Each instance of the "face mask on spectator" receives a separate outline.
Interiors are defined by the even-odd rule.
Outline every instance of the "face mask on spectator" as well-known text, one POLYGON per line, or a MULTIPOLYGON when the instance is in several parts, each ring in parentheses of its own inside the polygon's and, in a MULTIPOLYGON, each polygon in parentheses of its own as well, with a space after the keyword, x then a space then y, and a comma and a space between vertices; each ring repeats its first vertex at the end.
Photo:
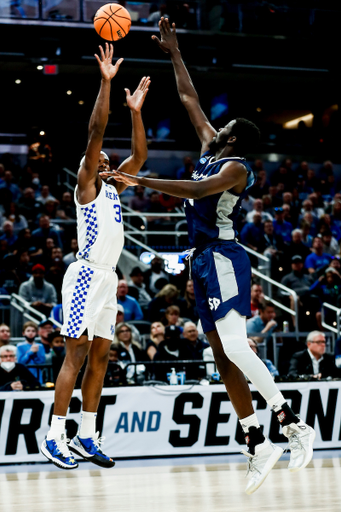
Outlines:
POLYGON ((53 347, 53 351, 54 351, 56 355, 61 355, 63 353, 64 349, 64 347, 62 346, 55 346, 57 347, 53 347))
POLYGON ((39 178, 34 178, 33 177, 32 182, 34 185, 39 185, 40 183, 40 182, 39 178))
POLYGON ((5 362, 1 362, 1 368, 3 368, 6 372, 10 372, 11 371, 14 369, 16 363, 15 362, 7 361, 5 362))

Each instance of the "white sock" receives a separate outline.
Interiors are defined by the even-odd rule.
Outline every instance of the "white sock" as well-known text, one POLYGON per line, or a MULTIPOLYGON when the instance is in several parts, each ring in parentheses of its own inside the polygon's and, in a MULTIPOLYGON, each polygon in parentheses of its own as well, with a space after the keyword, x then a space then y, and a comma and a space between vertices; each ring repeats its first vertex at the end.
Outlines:
POLYGON ((261 427, 260 426, 257 418, 256 413, 253 414, 245 418, 239 420, 240 423, 242 427, 244 433, 248 433, 249 431, 249 427, 253 426, 257 428, 261 427))
POLYGON ((51 426, 49 431, 47 435, 47 440, 55 439, 57 438, 61 438, 62 434, 64 434, 64 438, 66 438, 66 433, 65 429, 66 417, 64 416, 53 415, 52 417, 51 426))
POLYGON ((92 437, 96 432, 96 422, 97 412, 92 412, 82 411, 81 414, 81 423, 79 431, 79 437, 84 439, 92 437))
POLYGON ((274 412, 278 412, 282 407, 285 402, 286 404, 286 400, 280 391, 278 393, 271 398, 272 399, 267 400, 268 405, 269 405, 274 412))

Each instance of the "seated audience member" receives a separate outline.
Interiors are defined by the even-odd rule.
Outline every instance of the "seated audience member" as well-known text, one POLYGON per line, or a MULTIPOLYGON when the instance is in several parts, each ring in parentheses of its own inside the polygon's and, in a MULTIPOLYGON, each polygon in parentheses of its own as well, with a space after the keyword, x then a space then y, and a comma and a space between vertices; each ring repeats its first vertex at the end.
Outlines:
POLYGON ((47 185, 42 185, 40 193, 37 197, 37 202, 41 203, 41 204, 45 205, 47 201, 53 201, 53 202, 57 201, 55 197, 50 194, 49 186, 47 185))
POLYGON ((167 308, 172 305, 177 305, 180 309, 180 315, 185 306, 184 300, 179 298, 179 290, 175 286, 171 284, 166 284, 154 298, 149 305, 149 319, 151 322, 158 321, 163 319, 167 308))
POLYGON ((167 381, 167 373, 169 373, 173 367, 178 371, 184 371, 184 364, 176 364, 176 361, 187 360, 189 359, 190 355, 183 339, 181 339, 181 332, 178 326, 171 325, 165 328, 165 339, 158 346, 157 352, 154 357, 154 362, 169 361, 173 362, 169 364, 155 364, 154 371, 156 380, 167 381))
POLYGON ((329 264, 332 260, 332 256, 328 254, 323 253, 323 243, 321 238, 315 237, 313 241, 312 249, 312 253, 307 257, 305 262, 305 266, 308 270, 308 272, 312 274, 317 271, 324 266, 329 264))
POLYGON ((180 319, 180 308, 176 305, 171 305, 165 310, 164 321, 165 326, 174 325, 178 326, 179 327, 181 332, 183 331, 183 326, 182 328, 183 322, 181 317, 180 319))
POLYGON ((291 234, 291 241, 288 247, 285 251, 285 256, 290 258, 290 260, 293 256, 300 255, 304 262, 306 258, 311 252, 307 246, 303 242, 303 234, 301 229, 294 229, 291 234))
POLYGON ((72 195, 69 191, 65 191, 62 196, 62 199, 60 203, 57 208, 56 216, 59 218, 66 220, 71 219, 76 219, 76 210, 74 202, 72 195))
POLYGON ((39 264, 35 264, 32 269, 32 277, 27 281, 20 285, 18 295, 26 301, 33 307, 47 316, 49 316, 51 310, 57 302, 57 296, 56 291, 53 285, 49 283, 44 279, 45 273, 45 267, 39 264))
MULTIPOLYGON (((312 285, 310 288, 310 293, 318 296, 320 303, 320 308, 324 302, 336 306, 340 306, 341 288, 341 274, 333 267, 328 267, 323 275, 318 278, 312 285)), ((325 311, 326 319, 326 323, 333 323, 335 320, 335 313, 328 309, 325 311)), ((316 317, 319 328, 322 330, 322 319, 321 312, 317 311, 316 317)))
POLYGON ((332 236, 332 232, 329 230, 324 230, 322 234, 321 232, 323 246, 322 250, 324 254, 328 254, 332 256, 334 256, 339 253, 340 249, 340 247, 338 241, 332 236))
POLYGON ((124 368, 124 364, 119 360, 119 356, 120 348, 116 344, 112 344, 110 347, 108 364, 107 371, 104 378, 104 387, 114 387, 127 384, 126 377, 126 372, 124 368))
POLYGON ((240 236, 241 242, 248 247, 254 251, 258 251, 261 246, 261 243, 263 239, 263 226, 261 218, 261 214, 256 213, 253 218, 253 222, 248 223, 244 225, 241 231, 240 236))
POLYGON ((146 290, 144 282, 144 275, 142 270, 138 267, 134 267, 130 273, 130 280, 127 285, 136 288, 138 292, 138 302, 142 310, 142 311, 146 311, 150 302, 152 299, 146 290))
POLYGON ((261 343, 264 341, 266 344, 269 358, 273 359, 273 352, 271 340, 271 334, 277 326, 277 322, 275 321, 276 313, 274 305, 270 302, 261 302, 259 306, 259 315, 253 317, 247 320, 246 325, 247 331, 247 335, 250 336, 250 335, 255 339, 257 343, 261 343), (256 337, 257 333, 262 334, 268 334, 264 337, 256 337))
MULTIPOLYGON (((122 305, 121 304, 117 304, 117 310, 115 326, 116 326, 121 323, 124 322, 124 309, 122 305)), ((129 328, 130 327, 132 331, 133 341, 140 343, 140 339, 141 337, 140 333, 136 327, 133 324, 129 324, 129 328)))
POLYGON ((301 255, 294 255, 291 259, 291 267, 292 271, 281 279, 281 282, 283 285, 295 291, 300 298, 306 295, 309 291, 314 279, 312 275, 307 273, 307 272, 304 268, 304 263, 303 259, 301 255))
POLYGON ((302 231, 302 243, 307 246, 307 248, 311 249, 312 247, 314 237, 311 233, 311 226, 309 222, 304 220, 300 223, 300 227, 302 231))
POLYGON ((199 335, 198 330, 195 323, 191 322, 185 322, 184 327, 182 335, 186 342, 186 346, 190 355, 190 360, 203 360, 203 351, 210 346, 208 343, 202 340, 198 337, 199 335))
MULTIPOLYGON (((265 364, 269 371, 273 378, 279 376, 279 372, 273 363, 268 359, 262 359, 263 363, 265 364)), ((257 342, 252 339, 253 338, 248 338, 248 342, 251 349, 259 356, 259 351, 257 342)))
POLYGON ((323 234, 324 232, 329 231, 331 232, 333 237, 339 242, 341 239, 341 231, 340 227, 333 223, 332 224, 331 216, 328 214, 324 214, 320 219, 319 221, 318 228, 319 233, 323 234))
POLYGON ((0 325, 0 347, 6 345, 10 343, 10 339, 11 335, 10 328, 7 324, 3 323, 1 324, 0 325))
POLYGON ((132 297, 128 295, 128 286, 127 281, 123 280, 118 281, 117 294, 117 302, 122 305, 124 309, 125 321, 137 320, 141 320, 144 318, 142 310, 137 300, 132 297))
POLYGON ((260 243, 259 251, 266 255, 273 257, 277 255, 284 250, 284 246, 283 239, 281 235, 274 232, 274 227, 272 221, 265 221, 263 227, 264 231, 263 236, 260 243))
POLYGON ((270 184, 267 179, 266 170, 262 169, 258 171, 258 172, 255 185, 252 188, 252 196, 255 198, 261 198, 265 195, 268 194, 270 184))
POLYGON ((146 344, 146 353, 149 359, 152 361, 157 351, 158 345, 164 340, 165 326, 160 322, 154 322, 151 324, 150 337, 146 344))
POLYGON ((184 291, 185 306, 183 310, 183 315, 184 317, 189 319, 196 323, 199 319, 199 316, 197 311, 195 295, 194 290, 193 280, 189 279, 188 279, 186 283, 185 293, 184 291))
POLYGON ((0 348, 0 391, 16 391, 40 389, 40 383, 24 365, 16 362, 16 354, 17 348, 12 345, 5 345, 0 348))
POLYGON ((147 211, 148 206, 149 202, 148 198, 145 195, 145 187, 141 186, 142 185, 138 185, 134 187, 134 194, 133 196, 129 198, 128 206, 135 211, 139 212, 143 212, 147 211))
POLYGON ((254 215, 257 214, 261 215, 261 218, 262 222, 268 220, 272 221, 273 219, 271 215, 270 214, 263 211, 263 203, 261 199, 256 199, 253 204, 253 210, 250 211, 246 216, 246 221, 249 223, 253 222, 254 215))
POLYGON ((286 221, 284 218, 284 211, 283 207, 277 207, 274 209, 275 213, 275 219, 273 222, 274 231, 275 235, 280 236, 281 236, 284 242, 286 243, 290 243, 291 241, 291 234, 293 230, 293 227, 291 223, 286 221))
POLYGON ((51 228, 50 219, 47 214, 42 214, 39 219, 39 228, 32 232, 32 237, 34 246, 38 248, 44 248, 45 242, 47 238, 52 238, 54 242, 55 246, 62 247, 62 243, 61 239, 60 234, 57 230, 52 227, 51 228))
POLYGON ((264 300, 264 296, 262 287, 260 284, 254 283, 251 287, 251 313, 252 317, 255 316, 259 315, 259 307, 260 303, 264 300))
MULTIPOLYGON (((40 342, 36 342, 35 339, 38 333, 37 326, 34 322, 28 321, 23 326, 23 335, 27 341, 18 343, 17 348, 17 359, 20 364, 26 365, 34 365, 45 364, 45 351, 43 346, 40 342)), ((39 370, 40 369, 30 368, 31 373, 41 382, 41 374, 39 370)))
POLYGON ((16 243, 18 239, 17 235, 14 234, 13 225, 12 221, 6 220, 3 223, 2 227, 2 231, 3 233, 0 237, 0 241, 3 240, 7 242, 8 249, 11 251, 15 246, 16 243))
POLYGON ((77 260, 76 256, 79 249, 78 246, 77 238, 72 238, 70 243, 70 247, 71 251, 63 257, 63 261, 66 267, 66 268, 72 263, 77 261, 77 260))
POLYGON ((28 223, 24 216, 19 213, 18 206, 16 203, 12 202, 6 209, 5 214, 6 219, 12 222, 13 231, 14 235, 18 235, 19 232, 23 229, 28 228, 28 223))
POLYGON ((291 358, 288 375, 294 378, 297 378, 303 375, 320 380, 330 377, 335 378, 341 378, 341 369, 336 367, 334 355, 326 353, 326 344, 325 335, 319 331, 311 331, 307 338, 307 346, 306 350, 295 353, 291 358))
POLYGON ((18 201, 18 207, 19 213, 23 215, 28 222, 30 226, 34 223, 40 211, 40 203, 37 202, 33 188, 28 187, 24 189, 22 198, 18 201))
MULTIPOLYGON (((139 343, 135 342, 133 339, 131 326, 124 322, 116 326, 114 342, 117 345, 119 353, 118 354, 119 360, 124 362, 126 364, 133 363, 146 360, 146 356, 139 343)), ((127 371, 127 380, 131 379, 134 375, 135 371, 133 366, 130 366, 127 371)), ((139 374, 139 369, 137 366, 137 371, 139 374)), ((143 369, 144 372, 144 366, 143 369)))
POLYGON ((161 289, 157 284, 159 280, 165 280, 169 283, 169 276, 163 269, 163 261, 159 256, 155 256, 151 262, 151 266, 148 270, 144 272, 144 281, 146 289, 150 296, 154 297, 161 289))

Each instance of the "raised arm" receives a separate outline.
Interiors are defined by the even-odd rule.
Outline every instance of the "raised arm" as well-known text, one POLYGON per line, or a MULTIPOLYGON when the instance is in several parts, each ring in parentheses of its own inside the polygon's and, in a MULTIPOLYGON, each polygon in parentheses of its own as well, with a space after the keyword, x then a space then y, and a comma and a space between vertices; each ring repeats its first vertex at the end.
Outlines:
MULTIPOLYGON (((131 154, 127 159, 123 161, 119 168, 119 170, 132 175, 136 175, 139 171, 147 158, 147 142, 142 117, 141 110, 151 82, 149 77, 143 77, 133 95, 131 95, 129 89, 125 89, 126 93, 126 100, 131 112, 132 125, 131 154)), ((113 182, 117 190, 118 194, 122 193, 128 185, 123 182, 113 182)), ((107 183, 111 183, 109 179, 107 183)))
POLYGON ((208 151, 208 144, 216 134, 216 130, 212 126, 201 108, 199 98, 188 72, 182 59, 176 35, 176 28, 174 23, 170 26, 169 20, 162 17, 159 24, 161 40, 154 36, 152 38, 165 53, 169 53, 171 58, 175 74, 178 92, 181 100, 188 112, 192 123, 202 144, 201 153, 208 151))
POLYGON ((218 174, 209 177, 200 181, 178 180, 167 180, 141 177, 129 175, 118 170, 109 173, 105 172, 100 174, 104 176, 115 176, 116 181, 124 182, 128 186, 141 185, 172 196, 190 199, 198 199, 232 189, 238 194, 244 190, 247 180, 247 173, 246 169, 241 163, 231 161, 226 163, 218 174))
POLYGON ((114 66, 112 63, 113 53, 113 45, 106 43, 105 52, 100 45, 100 56, 95 55, 101 72, 101 85, 89 123, 87 148, 78 173, 78 198, 82 204, 92 201, 96 196, 96 182, 98 178, 98 169, 100 152, 102 148, 103 138, 108 120, 111 85, 111 80, 116 74, 123 59, 119 59, 114 66))

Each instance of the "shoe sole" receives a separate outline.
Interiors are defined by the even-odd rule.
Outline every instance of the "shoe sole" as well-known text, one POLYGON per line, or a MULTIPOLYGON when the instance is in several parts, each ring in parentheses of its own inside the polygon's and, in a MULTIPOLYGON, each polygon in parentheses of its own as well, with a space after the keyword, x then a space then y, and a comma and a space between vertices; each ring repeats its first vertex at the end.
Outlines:
POLYGON ((71 451, 89 462, 90 462, 94 464, 103 468, 111 468, 115 466, 115 462, 114 461, 110 462, 104 462, 100 460, 96 459, 96 456, 87 456, 82 453, 74 444, 70 444, 73 442, 71 441, 68 446, 70 450, 71 451))
POLYGON ((306 460, 303 465, 297 468, 292 468, 288 467, 289 471, 292 473, 298 472, 299 471, 303 469, 309 464, 313 457, 313 445, 316 435, 315 429, 314 431, 312 428, 312 432, 310 436, 310 440, 308 449, 307 453, 307 457, 306 460))
POLYGON ((74 466, 65 465, 59 460, 53 457, 49 451, 44 447, 46 446, 41 446, 40 450, 43 455, 51 462, 57 467, 60 469, 69 470, 75 469, 79 466, 77 462, 74 466))
POLYGON ((268 460, 263 470, 263 475, 261 479, 257 483, 257 484, 251 487, 244 492, 249 495, 255 492, 262 484, 268 475, 271 470, 277 462, 281 457, 283 453, 283 449, 277 446, 274 451, 270 458, 268 460))

